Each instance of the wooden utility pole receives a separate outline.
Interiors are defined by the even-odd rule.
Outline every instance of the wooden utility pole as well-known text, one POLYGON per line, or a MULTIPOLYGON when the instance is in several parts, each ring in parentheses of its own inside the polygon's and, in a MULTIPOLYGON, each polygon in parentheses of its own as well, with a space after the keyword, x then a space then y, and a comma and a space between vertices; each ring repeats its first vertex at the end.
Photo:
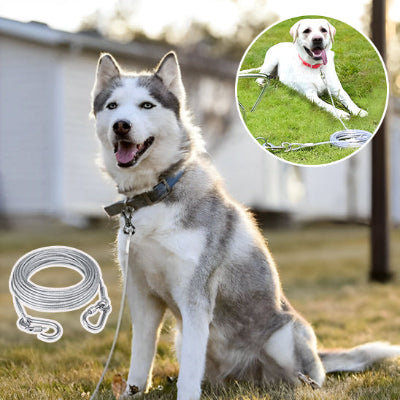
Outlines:
MULTIPOLYGON (((390 219, 389 196, 390 197, 388 168, 389 164, 387 148, 387 132, 385 119, 372 141, 372 185, 371 226, 371 262, 369 278, 374 281, 387 282, 393 277, 390 267, 389 251, 390 245, 390 219)), ((372 17, 371 22, 372 40, 385 61, 386 57, 386 0, 372 0, 372 17)))

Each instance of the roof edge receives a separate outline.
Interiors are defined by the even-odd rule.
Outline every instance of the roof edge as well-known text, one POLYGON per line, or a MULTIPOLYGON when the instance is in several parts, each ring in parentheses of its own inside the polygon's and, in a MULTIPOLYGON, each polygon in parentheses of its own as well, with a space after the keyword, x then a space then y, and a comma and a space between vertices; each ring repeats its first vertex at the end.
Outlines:
POLYGON ((68 32, 52 28, 45 24, 38 22, 22 22, 0 17, 0 36, 3 35, 49 46, 60 47, 68 47, 75 49, 94 51, 98 53, 106 51, 112 53, 117 56, 132 57, 137 57, 149 61, 156 62, 161 59, 162 55, 172 49, 177 50, 182 68, 190 68, 195 70, 217 75, 228 79, 233 78, 236 74, 238 63, 233 61, 219 58, 214 58, 188 52, 184 48, 162 45, 156 42, 145 43, 141 42, 123 43, 110 40, 99 35, 98 37, 84 32, 68 32))

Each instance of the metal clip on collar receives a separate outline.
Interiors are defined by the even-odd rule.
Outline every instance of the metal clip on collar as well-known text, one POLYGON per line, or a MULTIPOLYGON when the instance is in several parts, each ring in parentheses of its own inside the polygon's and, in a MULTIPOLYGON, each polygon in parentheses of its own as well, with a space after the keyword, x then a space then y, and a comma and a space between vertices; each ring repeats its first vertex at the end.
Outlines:
POLYGON ((121 213, 124 219, 124 223, 123 232, 127 235, 133 235, 135 232, 135 228, 131 221, 134 210, 133 208, 129 206, 125 206, 121 213))

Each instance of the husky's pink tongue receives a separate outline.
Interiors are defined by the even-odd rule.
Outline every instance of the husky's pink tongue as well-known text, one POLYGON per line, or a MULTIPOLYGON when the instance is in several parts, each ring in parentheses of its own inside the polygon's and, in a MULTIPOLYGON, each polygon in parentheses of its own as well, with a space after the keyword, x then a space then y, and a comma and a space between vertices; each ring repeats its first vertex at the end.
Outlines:
POLYGON ((118 162, 122 164, 126 164, 132 161, 133 161, 134 158, 138 150, 137 146, 135 144, 126 142, 119 142, 118 144, 118 148, 116 154, 116 158, 118 162))

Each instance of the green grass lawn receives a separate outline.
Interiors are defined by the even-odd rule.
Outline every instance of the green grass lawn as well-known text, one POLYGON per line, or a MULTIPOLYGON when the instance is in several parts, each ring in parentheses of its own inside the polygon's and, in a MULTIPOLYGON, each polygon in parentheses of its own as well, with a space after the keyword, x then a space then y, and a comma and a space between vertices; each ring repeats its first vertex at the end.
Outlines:
MULTIPOLYGON (((100 375, 112 341, 121 292, 120 275, 114 259, 114 227, 110 224, 96 229, 80 230, 66 227, 54 226, 42 231, 34 228, 0 233, 0 399, 65 400, 88 399, 100 375), (81 310, 60 314, 48 314, 63 324, 65 335, 57 342, 52 344, 40 342, 33 336, 22 333, 15 327, 16 317, 8 290, 8 280, 11 269, 16 260, 28 251, 38 247, 57 244, 73 246, 91 254, 100 264, 113 306, 113 311, 103 332, 93 335, 85 331, 78 322, 81 310)), ((368 283, 367 278, 369 250, 369 232, 367 227, 330 224, 304 227, 290 230, 270 230, 265 232, 279 269, 285 292, 292 303, 314 326, 321 347, 347 347, 374 340, 386 340, 400 344, 400 283, 398 279, 386 285, 368 283)), ((346 399, 400 399, 400 361, 385 361, 362 373, 342 373, 330 375, 322 389, 314 391, 307 387, 291 388, 282 384, 262 388, 234 382, 229 386, 217 389, 204 384, 203 399, 249 400, 256 399, 320 399, 331 400, 346 399)), ((154 389, 144 398, 151 399, 174 399, 176 394, 176 378, 178 369, 173 350, 173 318, 168 316, 160 341, 154 372, 154 389)), ((120 373, 126 378, 128 372, 131 334, 128 315, 126 311, 118 344, 98 399, 112 399, 111 382, 114 374, 120 373)), ((73 272, 62 276, 49 270, 50 275, 41 275, 41 282, 71 284, 76 277, 73 272)), ((393 230, 391 262, 395 270, 400 263, 400 230, 393 230)))
MULTIPOLYGON (((255 138, 262 137, 276 145, 286 142, 314 143, 329 140, 330 134, 343 129, 340 121, 308 100, 297 92, 283 85, 277 80, 270 80, 264 96, 254 112, 250 111, 261 90, 253 78, 238 78, 237 91, 238 99, 246 110, 246 124, 248 129, 255 138)), ((365 130, 374 133, 379 125, 385 108, 387 93, 386 77, 381 61, 371 45, 363 36, 350 26, 334 19, 328 19, 338 29, 332 49, 335 53, 336 70, 343 87, 358 106, 368 111, 369 115, 364 118, 353 116, 345 123, 348 128, 365 130)), ((282 22, 274 26, 260 36, 249 49, 244 58, 240 68, 242 70, 259 67, 263 64, 266 51, 272 46, 280 42, 292 42, 289 32, 290 27, 301 18, 294 18, 282 22)), ((329 145, 325 145, 293 152, 273 152, 280 158, 299 164, 314 165, 330 163, 341 159, 354 152, 354 149, 341 149, 329 145)), ((328 95, 322 98, 330 103, 328 95)), ((335 106, 345 109, 336 101, 335 106)))

